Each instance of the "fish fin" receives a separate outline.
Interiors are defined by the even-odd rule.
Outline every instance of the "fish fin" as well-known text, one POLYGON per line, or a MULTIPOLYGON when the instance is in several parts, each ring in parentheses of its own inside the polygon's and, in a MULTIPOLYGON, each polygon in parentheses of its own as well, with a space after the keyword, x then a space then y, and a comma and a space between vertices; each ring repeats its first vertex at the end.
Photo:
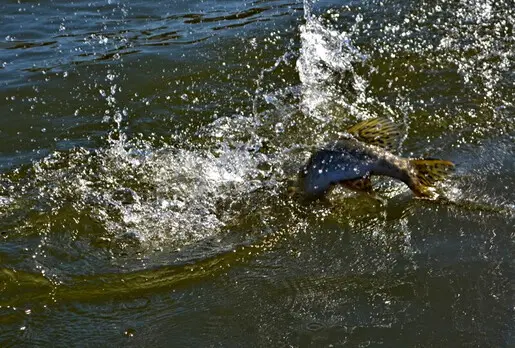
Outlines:
POLYGON ((445 180, 453 171, 455 167, 454 163, 445 160, 435 159, 410 159, 409 162, 411 166, 414 170, 416 179, 410 188, 412 189, 417 196, 427 197, 432 196, 431 187, 435 182, 445 180))
POLYGON ((369 177, 364 177, 366 178, 361 178, 359 179, 342 181, 341 184, 345 187, 352 190, 357 191, 367 192, 369 193, 373 192, 372 183, 369 177))
POLYGON ((387 149, 392 149, 399 146, 401 134, 396 125, 390 120, 383 118, 376 118, 363 121, 349 128, 347 132, 359 140, 368 144, 378 146, 387 149))

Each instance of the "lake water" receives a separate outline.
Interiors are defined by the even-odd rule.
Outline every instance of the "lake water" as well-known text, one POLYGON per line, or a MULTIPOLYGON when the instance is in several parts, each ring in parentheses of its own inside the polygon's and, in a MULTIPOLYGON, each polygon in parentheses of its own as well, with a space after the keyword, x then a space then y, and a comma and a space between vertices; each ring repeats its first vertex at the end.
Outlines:
POLYGON ((216 347, 460 346, 515 347, 515 103, 515 8, 511 0, 255 1, 26 1, 3 0, 0 11, 0 346, 123 346, 216 347), (442 158, 456 162, 457 172, 441 188, 441 199, 433 201, 415 199, 403 184, 385 179, 374 180, 377 197, 337 189, 325 201, 305 202, 287 193, 292 179, 313 150, 336 138, 357 121, 380 116, 396 121, 405 136, 398 151, 402 156, 442 158))

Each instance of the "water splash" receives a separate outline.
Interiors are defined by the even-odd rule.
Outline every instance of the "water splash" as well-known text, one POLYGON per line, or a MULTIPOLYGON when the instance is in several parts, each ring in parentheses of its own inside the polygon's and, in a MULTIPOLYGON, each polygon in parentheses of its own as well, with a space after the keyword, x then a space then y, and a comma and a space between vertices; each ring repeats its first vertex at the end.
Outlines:
POLYGON ((351 107, 351 102, 347 99, 348 93, 342 93, 341 87, 347 88, 349 92, 357 94, 357 98, 364 99, 364 94, 366 87, 366 82, 357 75, 354 70, 354 64, 365 62, 366 58, 352 43, 350 34, 344 31, 340 32, 333 27, 326 25, 319 18, 308 17, 307 23, 301 27, 301 53, 297 63, 297 67, 303 90, 303 104, 307 113, 322 121, 329 121, 330 117, 327 113, 327 105, 334 102, 344 106, 351 107), (316 111, 321 107, 322 111, 316 111), (343 86, 339 84, 348 84, 343 86))
MULTIPOLYGON (((32 252, 39 271, 57 283, 73 272, 100 272, 102 267, 115 267, 132 258, 147 263, 154 250, 190 261, 206 258, 206 249, 214 250, 218 248, 201 242, 222 239, 233 233, 222 245, 225 249, 253 240, 252 234, 269 236, 275 227, 292 231, 317 229, 319 221, 329 218, 343 226, 359 230, 364 217, 375 224, 370 233, 380 234, 383 225, 365 215, 368 206, 373 206, 372 216, 384 214, 387 209, 344 193, 329 207, 309 207, 302 211, 309 221, 306 226, 294 204, 280 197, 281 181, 288 177, 287 168, 294 172, 302 162, 307 148, 316 146, 339 131, 338 127, 350 119, 387 115, 411 125, 413 148, 448 153, 454 149, 456 158, 472 164, 457 174, 465 178, 461 192, 450 191, 454 201, 462 201, 478 191, 491 167, 502 166, 511 153, 507 147, 496 152, 481 145, 470 145, 472 136, 463 131, 459 136, 468 150, 452 146, 458 136, 448 135, 442 129, 460 132, 465 125, 473 128, 480 138, 490 136, 488 132, 509 123, 513 114, 498 106, 508 106, 504 75, 513 67, 508 59, 513 50, 508 47, 496 52, 496 36, 490 36, 485 45, 477 25, 470 37, 479 38, 470 50, 482 48, 481 53, 468 60, 459 53, 469 37, 458 37, 464 41, 458 44, 455 37, 441 38, 440 57, 435 56, 427 40, 413 35, 409 26, 424 21, 424 16, 415 11, 402 17, 401 23, 389 23, 380 29, 375 28, 370 19, 374 15, 362 10, 345 8, 325 12, 324 16, 316 16, 312 10, 313 2, 306 2, 306 22, 300 29, 300 50, 297 68, 301 84, 279 88, 265 80, 288 60, 287 52, 259 76, 256 94, 267 103, 268 110, 259 110, 252 95, 252 115, 237 114, 220 117, 193 135, 203 139, 201 146, 190 139, 178 139, 175 145, 154 145, 149 141, 128 138, 124 128, 129 111, 118 102, 117 74, 111 70, 105 77, 106 85, 97 90, 106 102, 106 120, 112 124, 104 146, 96 150, 80 148, 67 152, 57 152, 36 163, 0 177, 0 211, 5 240, 26 239, 21 244, 32 252), (432 69, 446 68, 454 63, 467 85, 490 98, 484 106, 494 114, 482 117, 478 111, 468 105, 470 97, 461 102, 462 114, 451 114, 447 108, 438 116, 428 116, 420 111, 438 104, 437 98, 419 101, 417 94, 422 89, 435 87, 414 85, 412 72, 430 76, 432 69), (434 125, 441 127, 431 133, 441 138, 439 145, 429 145, 422 129, 434 125), (484 67, 484 84, 474 85, 474 77, 484 67), (340 13, 351 19, 345 28, 337 25, 340 13), (201 250, 192 256, 179 253, 186 248, 201 250), (64 266, 60 264, 59 252, 72 259, 64 266), (478 149, 485 149, 480 156, 464 156, 464 151, 476 154, 478 149), (91 257, 102 259, 95 267, 91 266, 91 257), (491 153, 505 153, 492 162, 491 153), (370 44, 364 43, 364 38, 378 38, 370 44), (475 164, 482 168, 477 174, 471 169, 475 164), (501 62, 499 70, 493 69, 498 58, 501 62), (479 121, 466 124, 472 117, 479 121)), ((405 191, 396 188, 382 189, 381 193, 392 199, 405 191)), ((411 236, 409 226, 402 225, 402 239, 409 241, 411 236)), ((496 12, 486 12, 479 23, 490 23, 496 12)), ((429 30, 427 26, 416 24, 417 31, 429 30)), ((486 203, 498 205, 501 199, 493 198, 486 203)), ((480 198, 488 197, 488 192, 482 190, 480 198)), ((393 244, 385 242, 385 252, 393 244)))

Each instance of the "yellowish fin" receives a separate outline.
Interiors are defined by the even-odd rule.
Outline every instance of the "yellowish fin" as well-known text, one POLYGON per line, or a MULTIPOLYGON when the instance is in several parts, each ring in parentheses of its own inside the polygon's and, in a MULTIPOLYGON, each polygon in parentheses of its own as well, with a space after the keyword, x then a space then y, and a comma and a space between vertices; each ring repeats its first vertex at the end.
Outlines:
POLYGON ((417 180, 414 180, 412 190, 419 196, 432 196, 431 191, 429 187, 433 186, 435 182, 444 180, 453 172, 455 165, 450 161, 435 159, 410 159, 409 162, 414 171, 415 176, 417 180))
POLYGON ((380 118, 376 118, 374 119, 366 120, 355 125, 348 129, 347 131, 356 138, 356 139, 368 144, 373 145, 387 149, 392 149, 398 146, 401 134, 396 125, 388 119, 380 118))

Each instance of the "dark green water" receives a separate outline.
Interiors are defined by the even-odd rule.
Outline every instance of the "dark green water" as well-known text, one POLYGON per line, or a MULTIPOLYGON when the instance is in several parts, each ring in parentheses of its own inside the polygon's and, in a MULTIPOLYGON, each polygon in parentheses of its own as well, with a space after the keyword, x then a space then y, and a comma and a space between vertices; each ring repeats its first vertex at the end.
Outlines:
POLYGON ((515 74, 514 7, 511 1, 296 1, 136 1, 54 2, 2 1, 0 9, 0 346, 113 346, 224 347, 451 346, 506 347, 515 346, 515 205, 514 108, 515 74), (314 148, 332 140, 357 120, 385 116, 397 122, 406 134, 399 152, 405 156, 431 156, 455 161, 458 170, 443 187, 440 201, 415 200, 404 185, 386 180, 374 181, 379 198, 337 190, 326 201, 307 203, 287 195, 289 181, 314 148))

